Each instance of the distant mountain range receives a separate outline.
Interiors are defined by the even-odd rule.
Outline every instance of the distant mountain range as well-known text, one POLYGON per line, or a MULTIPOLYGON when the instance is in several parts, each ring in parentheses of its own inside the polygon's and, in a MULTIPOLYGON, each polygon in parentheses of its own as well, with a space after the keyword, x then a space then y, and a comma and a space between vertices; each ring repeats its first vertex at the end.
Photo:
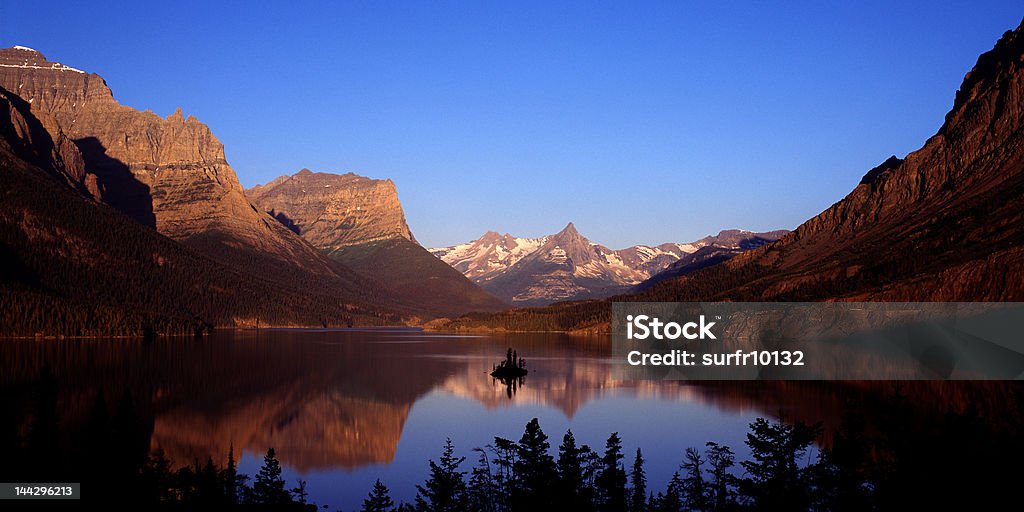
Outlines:
POLYGON ((599 298, 630 291, 677 264, 683 264, 671 272, 685 273, 687 266, 713 257, 720 262, 741 252, 775 240, 788 232, 784 230, 762 233, 730 229, 689 243, 666 243, 655 246, 640 245, 614 251, 591 241, 579 233, 571 222, 563 230, 555 234, 538 238, 522 238, 490 231, 474 241, 450 247, 429 249, 433 254, 496 296, 517 306, 543 305, 558 301, 599 298))
MULTIPOLYGON (((832 300, 887 301, 1024 301, 1024 26, 1024 22, 1016 30, 1006 32, 991 51, 982 54, 957 91, 952 108, 936 134, 904 159, 891 157, 865 174, 858 185, 844 198, 777 241, 746 252, 727 261, 680 276, 669 276, 637 293, 614 297, 616 301, 803 301, 832 300)), ((506 328, 552 330, 607 330, 611 305, 604 300, 587 303, 518 310, 490 316, 475 315, 441 327, 448 328, 506 328)))

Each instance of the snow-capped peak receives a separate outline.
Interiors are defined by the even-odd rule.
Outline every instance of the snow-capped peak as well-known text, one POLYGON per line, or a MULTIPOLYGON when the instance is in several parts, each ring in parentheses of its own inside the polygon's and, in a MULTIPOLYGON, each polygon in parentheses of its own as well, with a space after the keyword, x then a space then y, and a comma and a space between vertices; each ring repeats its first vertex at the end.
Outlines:
POLYGON ((11 47, 16 50, 17 50, 37 52, 35 49, 23 46, 16 45, 16 46, 11 47))

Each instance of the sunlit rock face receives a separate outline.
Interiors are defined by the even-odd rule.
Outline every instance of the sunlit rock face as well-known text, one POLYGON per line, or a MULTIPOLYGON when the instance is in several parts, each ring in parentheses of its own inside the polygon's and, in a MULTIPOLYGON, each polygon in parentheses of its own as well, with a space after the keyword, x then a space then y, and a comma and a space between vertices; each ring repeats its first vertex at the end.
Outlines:
POLYGON ((48 127, 56 140, 72 140, 85 159, 81 181, 87 181, 95 197, 170 237, 188 243, 217 259, 230 263, 243 263, 256 255, 281 264, 293 265, 317 274, 332 276, 337 273, 335 267, 315 249, 248 202, 235 173, 226 161, 223 146, 208 127, 191 116, 184 116, 180 109, 166 117, 119 104, 104 80, 99 76, 47 60, 42 54, 32 49, 14 47, 0 50, 0 85, 30 103, 34 114, 53 121, 48 127))
POLYGON ((265 185, 258 185, 245 191, 252 202, 298 233, 315 246, 331 253, 348 246, 397 237, 415 241, 404 216, 395 185, 391 180, 376 180, 350 173, 344 174, 320 173, 304 169, 291 176, 282 176, 265 185))
POLYGON ((430 316, 455 316, 474 311, 494 311, 507 309, 508 305, 485 291, 455 270, 437 259, 417 243, 406 221, 395 184, 389 179, 372 179, 350 173, 335 174, 303 170, 291 176, 282 176, 265 185, 258 185, 245 192, 255 206, 323 252, 333 260, 380 285, 382 291, 412 309, 430 316))

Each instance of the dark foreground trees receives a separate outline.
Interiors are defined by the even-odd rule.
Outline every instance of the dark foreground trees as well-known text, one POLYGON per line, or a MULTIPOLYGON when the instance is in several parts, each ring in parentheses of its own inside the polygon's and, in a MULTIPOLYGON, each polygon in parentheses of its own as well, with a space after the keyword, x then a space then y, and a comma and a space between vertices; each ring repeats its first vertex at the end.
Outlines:
MULTIPOLYGON (((631 512, 730 511, 739 510, 830 510, 843 508, 829 487, 822 485, 824 475, 834 474, 836 469, 823 451, 814 461, 804 462, 813 442, 821 432, 820 426, 792 425, 760 419, 751 424, 746 443, 752 456, 737 466, 731 447, 709 441, 702 450, 688 448, 683 455, 680 471, 672 475, 665 490, 656 494, 650 493, 642 452, 638 448, 628 471, 624 463, 622 441, 616 432, 608 437, 603 454, 596 453, 586 445, 578 446, 571 431, 566 432, 557 451, 557 461, 551 454, 550 445, 536 418, 527 424, 523 435, 518 442, 498 437, 486 448, 474 450, 480 455, 471 471, 461 470, 464 457, 455 457, 452 441, 447 439, 439 462, 430 461, 430 477, 418 489, 415 509, 422 512, 465 510, 492 512, 549 510, 631 512)), ((392 505, 376 505, 390 502, 386 486, 377 481, 362 510, 402 510, 392 505)))

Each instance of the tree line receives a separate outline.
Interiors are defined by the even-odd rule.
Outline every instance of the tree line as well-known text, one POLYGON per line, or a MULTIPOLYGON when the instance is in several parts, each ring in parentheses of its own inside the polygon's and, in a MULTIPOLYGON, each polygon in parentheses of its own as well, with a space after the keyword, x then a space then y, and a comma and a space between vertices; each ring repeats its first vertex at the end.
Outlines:
POLYGON ((731 447, 713 442, 706 443, 703 450, 688 448, 682 455, 682 462, 665 489, 656 491, 649 485, 642 450, 638 447, 629 464, 618 433, 611 433, 601 451, 577 442, 571 430, 566 432, 553 456, 549 439, 535 418, 528 423, 519 441, 496 437, 491 445, 473 450, 477 457, 472 467, 465 468, 466 457, 456 457, 452 440, 447 440, 437 461, 429 460, 430 476, 418 487, 414 503, 395 504, 386 485, 377 480, 360 509, 365 512, 452 512, 457 511, 504 512, 546 510, 627 512, 729 511, 750 510, 837 510, 856 505, 869 506, 873 498, 871 482, 848 478, 826 450, 820 450, 813 463, 802 462, 821 432, 821 424, 787 423, 760 418, 751 423, 746 442, 752 457, 738 463, 731 447))

